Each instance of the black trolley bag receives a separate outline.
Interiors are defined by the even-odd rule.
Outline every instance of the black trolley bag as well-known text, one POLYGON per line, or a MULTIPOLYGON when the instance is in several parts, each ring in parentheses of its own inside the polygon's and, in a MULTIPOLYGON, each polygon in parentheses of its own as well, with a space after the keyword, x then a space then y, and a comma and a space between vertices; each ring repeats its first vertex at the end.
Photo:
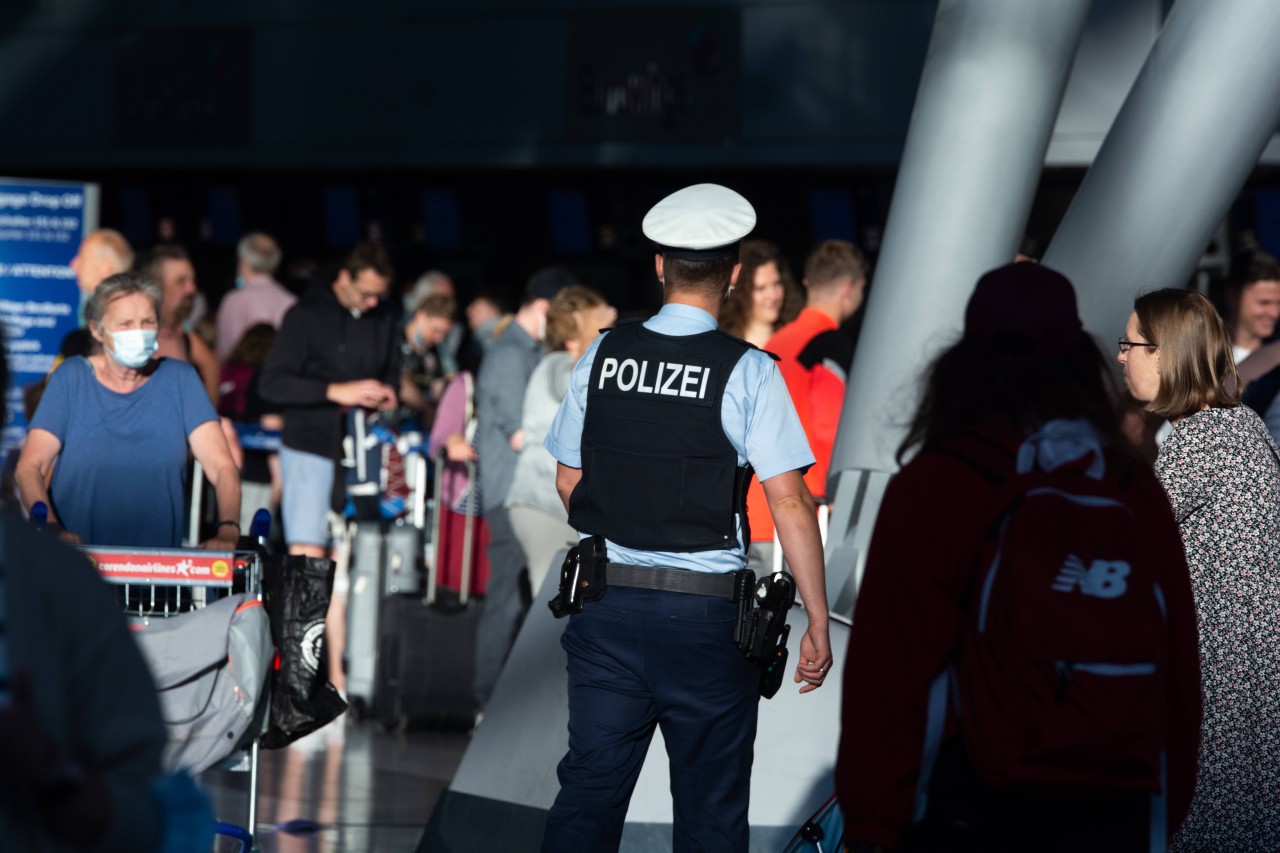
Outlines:
MULTIPOLYGON (((438 465, 432 508, 432 528, 436 543, 435 558, 428 564, 425 595, 396 595, 385 599, 379 646, 375 711, 386 728, 401 731, 417 726, 471 727, 478 707, 473 692, 477 630, 483 603, 470 595, 475 521, 474 511, 466 513, 459 591, 439 588, 441 543, 441 488, 444 457, 438 465)), ((468 478, 474 482, 475 464, 467 462, 468 478)))

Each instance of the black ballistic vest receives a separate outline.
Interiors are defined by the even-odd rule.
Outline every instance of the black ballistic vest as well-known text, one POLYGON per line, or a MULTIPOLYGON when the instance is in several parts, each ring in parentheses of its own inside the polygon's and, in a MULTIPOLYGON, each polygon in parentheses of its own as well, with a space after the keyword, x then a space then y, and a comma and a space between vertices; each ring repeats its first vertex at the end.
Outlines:
POLYGON ((627 548, 684 553, 737 547, 735 515, 740 514, 746 527, 745 496, 752 469, 737 466, 737 454, 721 424, 721 401, 731 371, 751 345, 715 330, 691 336, 668 336, 646 329, 638 322, 621 324, 602 338, 592 367, 581 443, 582 477, 569 499, 569 523, 580 532, 600 535, 627 548))

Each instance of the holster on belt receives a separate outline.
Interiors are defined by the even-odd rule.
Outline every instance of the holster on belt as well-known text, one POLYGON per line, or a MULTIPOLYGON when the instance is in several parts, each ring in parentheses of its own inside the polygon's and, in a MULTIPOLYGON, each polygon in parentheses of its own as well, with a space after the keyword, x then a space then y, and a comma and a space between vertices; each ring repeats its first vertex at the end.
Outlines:
POLYGON ((770 699, 781 686, 788 656, 787 642, 791 627, 786 623, 788 610, 794 605, 796 592, 793 577, 783 571, 766 575, 755 584, 754 595, 745 596, 745 602, 740 604, 737 637, 738 647, 748 661, 755 662, 760 670, 760 695, 770 699))
POLYGON ((569 550, 561 567, 558 594, 547 604, 555 618, 581 613, 585 603, 598 600, 603 597, 607 590, 606 576, 607 554, 605 539, 601 536, 592 536, 581 540, 578 545, 569 550))

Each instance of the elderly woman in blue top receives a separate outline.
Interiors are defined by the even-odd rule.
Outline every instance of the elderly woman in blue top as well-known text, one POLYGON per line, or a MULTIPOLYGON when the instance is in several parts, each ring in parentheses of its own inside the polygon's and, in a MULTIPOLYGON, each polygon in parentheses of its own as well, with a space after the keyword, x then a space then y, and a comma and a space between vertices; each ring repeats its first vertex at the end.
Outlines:
POLYGON ((86 323, 102 351, 65 362, 53 373, 34 417, 17 467, 16 480, 25 509, 42 500, 49 507, 49 524, 61 526, 65 541, 106 545, 172 547, 180 545, 184 530, 188 449, 201 464, 216 493, 219 522, 215 537, 202 547, 231 548, 237 543, 240 496, 239 477, 215 411, 193 367, 171 359, 153 359, 162 293, 155 283, 124 272, 102 281, 86 306, 86 323))

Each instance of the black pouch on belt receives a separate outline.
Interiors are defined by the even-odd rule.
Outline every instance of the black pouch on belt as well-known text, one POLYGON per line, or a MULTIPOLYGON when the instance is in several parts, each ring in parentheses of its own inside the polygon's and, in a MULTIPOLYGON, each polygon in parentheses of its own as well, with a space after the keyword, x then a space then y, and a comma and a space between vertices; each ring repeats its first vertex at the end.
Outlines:
POLYGON ((605 573, 607 561, 607 552, 604 538, 599 535, 581 539, 578 545, 570 549, 561 567, 558 595, 547 604, 555 618, 581 613, 585 603, 601 599, 607 590, 605 573))

